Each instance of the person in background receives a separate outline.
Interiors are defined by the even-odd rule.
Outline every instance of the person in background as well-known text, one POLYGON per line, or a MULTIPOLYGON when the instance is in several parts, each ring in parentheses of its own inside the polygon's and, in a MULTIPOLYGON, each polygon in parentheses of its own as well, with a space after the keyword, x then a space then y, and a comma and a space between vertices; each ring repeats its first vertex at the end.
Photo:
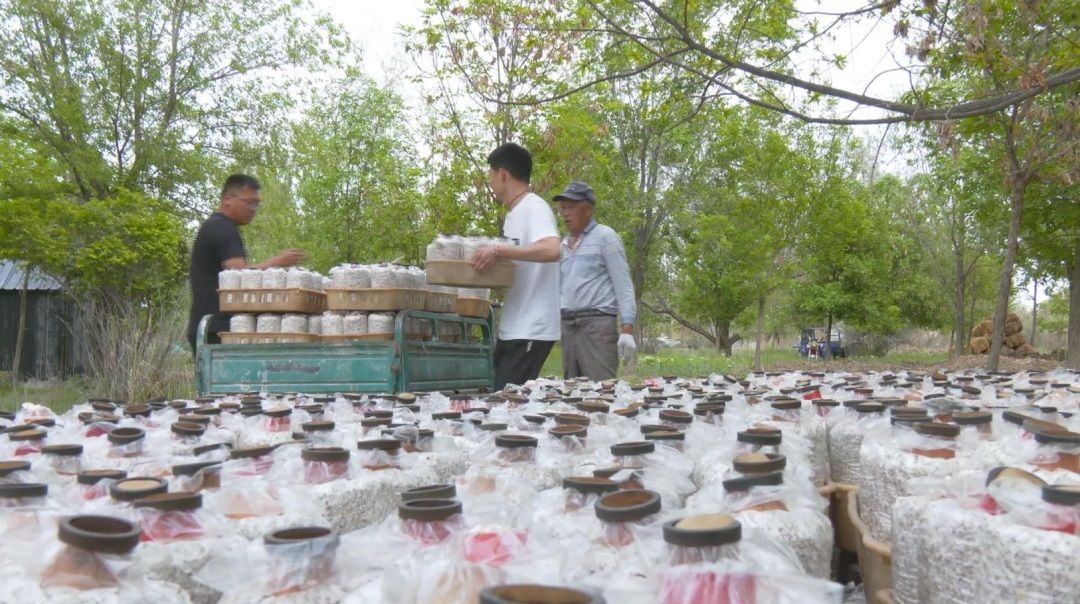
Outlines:
POLYGON ((596 381, 616 378, 620 356, 626 364, 632 361, 636 352, 636 345, 633 335, 636 312, 635 293, 622 241, 612 228, 597 223, 593 216, 596 198, 593 188, 581 181, 573 181, 553 199, 568 230, 561 246, 561 292, 560 297, 563 367, 564 378, 584 376, 596 381))
MULTIPOLYGON (((251 223, 261 202, 260 193, 261 186, 257 178, 244 174, 233 174, 227 178, 222 188, 219 207, 199 228, 192 250, 189 272, 192 300, 187 331, 188 340, 194 355, 197 329, 202 316, 219 312, 218 274, 225 269, 284 267, 293 266, 303 260, 303 252, 297 249, 286 249, 267 261, 256 265, 249 264, 245 247, 238 227, 251 223)), ((227 330, 227 325, 211 325, 211 333, 227 330)))
POLYGON ((494 388, 501 391, 507 384, 521 385, 530 380, 536 379, 554 344, 560 337, 560 323, 558 307, 560 246, 554 213, 545 201, 530 190, 532 157, 528 150, 514 143, 506 143, 496 148, 487 158, 490 185, 498 201, 509 206, 503 228, 504 237, 517 241, 519 245, 496 245, 479 250, 472 259, 473 266, 480 271, 488 269, 499 260, 517 260, 512 284, 507 291, 501 314, 494 356, 495 381, 494 388))

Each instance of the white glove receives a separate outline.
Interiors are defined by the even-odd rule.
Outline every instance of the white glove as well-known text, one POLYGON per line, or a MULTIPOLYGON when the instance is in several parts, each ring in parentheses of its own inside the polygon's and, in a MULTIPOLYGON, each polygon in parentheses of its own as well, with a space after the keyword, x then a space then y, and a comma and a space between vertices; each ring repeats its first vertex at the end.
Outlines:
POLYGON ((623 359, 624 363, 630 362, 636 354, 636 344, 632 334, 622 333, 619 337, 617 347, 619 357, 623 359))

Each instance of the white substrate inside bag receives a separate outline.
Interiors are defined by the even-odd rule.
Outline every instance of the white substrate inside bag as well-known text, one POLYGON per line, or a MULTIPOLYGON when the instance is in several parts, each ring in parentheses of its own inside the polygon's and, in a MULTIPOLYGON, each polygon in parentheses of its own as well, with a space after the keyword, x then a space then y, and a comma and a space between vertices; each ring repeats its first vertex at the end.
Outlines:
POLYGON ((831 573, 833 534, 832 524, 826 516, 818 511, 806 509, 796 509, 785 511, 757 511, 751 510, 735 513, 734 517, 746 528, 753 529, 791 548, 797 556, 807 574, 822 579, 828 579, 831 573))

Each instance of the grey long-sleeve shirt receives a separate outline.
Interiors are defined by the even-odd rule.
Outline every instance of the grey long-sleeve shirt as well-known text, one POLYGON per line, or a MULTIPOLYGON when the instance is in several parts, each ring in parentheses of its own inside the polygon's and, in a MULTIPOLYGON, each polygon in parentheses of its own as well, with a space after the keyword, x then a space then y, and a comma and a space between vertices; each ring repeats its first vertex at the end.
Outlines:
POLYGON ((636 309, 634 289, 622 241, 613 229, 591 219, 577 245, 572 251, 568 245, 569 237, 563 239, 560 265, 561 277, 560 305, 562 310, 574 311, 587 310, 598 310, 620 315, 622 323, 634 324, 636 320, 636 309))

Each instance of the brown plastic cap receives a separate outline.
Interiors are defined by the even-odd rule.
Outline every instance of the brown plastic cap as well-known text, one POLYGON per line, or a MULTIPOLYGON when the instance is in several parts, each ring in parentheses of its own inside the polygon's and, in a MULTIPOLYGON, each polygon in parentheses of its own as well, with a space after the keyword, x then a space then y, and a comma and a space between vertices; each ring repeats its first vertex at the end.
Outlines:
POLYGON ((783 454, 771 453, 745 453, 737 456, 733 461, 733 469, 742 474, 759 474, 773 472, 786 468, 786 458, 783 454))
POLYGON ((773 409, 786 411, 791 410, 799 410, 802 406, 802 402, 795 399, 784 399, 780 400, 775 400, 770 404, 773 409))
POLYGON ((992 423, 993 416, 990 412, 976 411, 966 411, 952 414, 952 421, 958 425, 982 425, 992 423))
MULTIPOLYGON (((306 448, 301 451, 301 456, 302 460, 312 462, 339 462, 348 461, 350 454, 348 450, 338 447, 326 447, 324 448, 306 448)), ((396 441, 400 447, 400 441, 396 441)))
POLYGON ((369 419, 393 419, 394 410, 388 410, 374 409, 363 412, 364 418, 369 419))
POLYGON ((684 411, 672 409, 663 409, 659 411, 659 419, 674 423, 687 424, 692 423, 694 418, 693 414, 684 411))
POLYGON ((123 479, 116 482, 110 487, 110 496, 118 501, 131 502, 150 495, 167 492, 168 488, 168 484, 164 479, 149 477, 137 477, 123 479))
POLYGON ((563 488, 573 490, 585 494, 598 494, 614 492, 619 490, 619 484, 607 478, 580 476, 563 477, 562 484, 563 488))
POLYGON ((308 527, 297 527, 275 531, 269 534, 264 537, 264 543, 268 545, 286 545, 306 542, 319 541, 324 541, 336 544, 339 540, 339 536, 337 532, 330 528, 324 527, 310 526, 308 527))
POLYGON ((285 408, 283 409, 267 410, 263 410, 262 413, 268 417, 277 418, 289 417, 293 411, 291 408, 285 408))
POLYGON ((558 413, 553 418, 556 424, 563 425, 581 425, 586 426, 591 423, 590 418, 584 415, 573 413, 558 413))
POLYGON ((768 446, 779 446, 782 442, 782 433, 778 430, 759 428, 751 428, 746 430, 738 432, 737 437, 738 442, 748 444, 768 446))
POLYGON ((455 515, 462 513, 463 507, 460 501, 449 499, 415 499, 401 502, 398 507, 398 515, 400 519, 433 522, 444 521, 455 515))
POLYGON ((196 510, 202 507, 202 495, 199 493, 178 492, 180 493, 164 493, 152 495, 139 499, 133 502, 133 506, 137 508, 149 508, 162 511, 191 511, 196 510))
POLYGON ((199 456, 211 451, 222 449, 231 450, 233 444, 226 442, 220 442, 197 446, 193 448, 193 453, 195 456, 199 456))
POLYGON ((648 490, 626 490, 607 494, 601 497, 595 504, 595 512, 598 519, 608 522, 631 522, 643 519, 660 511, 661 507, 661 499, 658 493, 648 490))
POLYGON ((32 428, 28 428, 8 433, 9 441, 34 441, 44 439, 46 435, 45 431, 32 428))
POLYGON ((585 401, 576 405, 576 408, 580 411, 587 413, 609 413, 609 405, 596 401, 585 401))
POLYGON ((956 425, 932 422, 917 422, 912 425, 915 432, 923 435, 936 436, 946 438, 954 438, 960 434, 960 427, 956 425))
POLYGON ((628 407, 614 410, 613 413, 620 416, 627 418, 632 418, 637 416, 640 412, 638 408, 632 408, 628 407))
POLYGON ((314 421, 304 422, 301 426, 305 432, 322 432, 333 431, 335 427, 335 422, 327 420, 318 420, 314 421))
POLYGON ((400 450, 402 446, 402 441, 395 439, 373 439, 371 440, 362 440, 357 442, 358 449, 364 451, 375 451, 396 452, 400 450))
POLYGON ((273 452, 274 447, 269 445, 265 446, 251 447, 230 450, 229 459, 248 459, 262 457, 269 455, 273 452))
POLYGON ((553 427, 548 433, 548 434, 555 438, 574 437, 583 438, 587 436, 587 427, 574 425, 561 425, 553 427))
POLYGON ((644 435, 644 438, 648 441, 685 441, 686 435, 685 433, 672 430, 667 430, 665 431, 655 431, 644 435))
POLYGON ((666 522, 663 526, 663 536, 666 543, 683 547, 711 547, 735 543, 741 540, 741 524, 729 515, 723 514, 704 514, 666 522))
POLYGON ((133 443, 142 439, 145 437, 145 430, 135 427, 122 427, 113 429, 107 436, 107 440, 111 443, 117 445, 124 445, 133 443))
POLYGON ((479 604, 604 604, 604 599, 598 596, 594 596, 586 592, 564 587, 555 587, 527 584, 505 585, 485 588, 479 593, 479 604))
POLYGON ((71 546, 100 553, 125 554, 133 550, 140 542, 141 529, 136 525, 126 520, 105 516, 84 515, 61 519, 58 528, 58 537, 60 541, 71 546))
POLYGON ((1042 498, 1045 502, 1057 505, 1068 506, 1076 506, 1080 505, 1080 485, 1045 485, 1042 489, 1042 498))
POLYGON ((209 425, 211 418, 206 415, 198 415, 193 413, 191 414, 182 415, 177 418, 177 422, 190 423, 205 426, 209 425))
POLYGON ((482 431, 495 432, 503 431, 508 429, 508 425, 505 423, 483 423, 477 426, 477 428, 482 431))
POLYGON ((446 484, 444 485, 431 485, 413 488, 402 492, 400 496, 402 501, 412 501, 426 499, 454 499, 457 495, 456 490, 456 486, 452 484, 446 484))
POLYGON ((655 443, 644 441, 634 441, 615 444, 610 446, 610 451, 613 456, 634 456, 655 453, 655 443))
POLYGON ((119 469, 96 469, 80 472, 77 476, 77 480, 78 484, 87 485, 93 485, 103 480, 121 480, 127 477, 127 472, 119 469))
POLYGON ((171 425, 171 431, 176 434, 186 436, 201 436, 205 431, 205 426, 196 423, 182 422, 179 421, 171 425))
POLYGON ((15 472, 30 470, 31 465, 28 461, 22 460, 8 460, 6 461, 0 461, 0 477, 5 477, 15 472))
POLYGON ((180 464, 172 466, 172 472, 174 476, 193 476, 202 471, 220 471, 222 462, 220 461, 206 461, 204 462, 199 462, 180 464))
POLYGON ((496 436, 495 441, 496 447, 505 448, 534 448, 538 446, 538 441, 535 437, 519 434, 501 434, 496 436))
POLYGON ((52 455, 66 457, 80 456, 83 452, 83 446, 78 444, 54 444, 41 447, 41 453, 48 455, 52 455))
POLYGON ((775 486, 783 484, 783 471, 774 471, 766 473, 746 475, 731 479, 725 480, 721 483, 726 492, 742 492, 758 486, 775 486))
POLYGON ((132 417, 146 417, 151 415, 152 409, 150 405, 145 403, 143 404, 137 404, 128 406, 124 410, 125 415, 132 417))
POLYGON ((48 485, 40 483, 11 483, 7 484, 0 484, 0 499, 37 498, 46 496, 48 492, 48 485))

